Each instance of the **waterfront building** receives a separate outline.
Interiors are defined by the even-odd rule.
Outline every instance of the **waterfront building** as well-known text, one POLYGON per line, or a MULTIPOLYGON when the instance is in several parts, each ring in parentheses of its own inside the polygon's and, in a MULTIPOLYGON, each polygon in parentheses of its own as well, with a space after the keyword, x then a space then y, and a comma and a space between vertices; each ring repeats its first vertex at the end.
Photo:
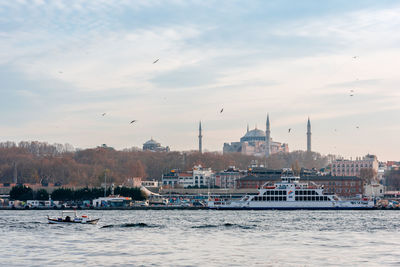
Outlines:
POLYGON ((141 180, 141 185, 147 187, 158 187, 159 185, 159 181, 155 180, 143 180, 142 182, 141 180))
POLYGON ((171 188, 180 187, 186 188, 191 187, 201 188, 208 187, 215 187, 215 176, 211 168, 207 168, 200 166, 202 165, 198 165, 193 167, 192 171, 181 171, 176 169, 172 170, 168 173, 162 175, 162 183, 163 187, 173 187, 171 188))
POLYGON ((199 187, 203 187, 207 186, 209 187, 213 187, 215 183, 214 174, 211 169, 212 168, 207 168, 200 166, 202 165, 198 165, 193 167, 193 184, 190 186, 199 187))
POLYGON ((160 146, 162 145, 156 141, 152 138, 151 139, 144 143, 143 146, 143 151, 163 152, 169 152, 170 150, 170 148, 168 146, 164 147, 160 146))
POLYGON ((225 188, 235 189, 236 187, 236 180, 247 175, 247 171, 245 170, 240 170, 236 168, 234 167, 236 166, 231 166, 226 169, 226 170, 218 172, 215 175, 215 185, 216 187, 225 188))
POLYGON ((376 156, 368 154, 362 158, 357 156, 356 160, 349 159, 351 160, 343 159, 338 159, 332 162, 331 167, 331 175, 334 176, 355 176, 359 177, 361 169, 366 169, 364 168, 373 169, 377 174, 379 166, 379 163, 376 156))
POLYGON ((270 123, 269 119, 269 115, 267 115, 266 127, 266 131, 259 130, 256 126, 255 129, 251 130, 247 126, 247 131, 245 135, 241 137, 239 142, 224 143, 223 149, 223 153, 230 153, 237 152, 248 155, 261 156, 268 156, 275 153, 282 152, 288 153, 289 149, 288 144, 274 141, 271 137, 270 123))
POLYGON ((385 192, 384 188, 385 187, 381 184, 376 183, 374 184, 365 185, 364 191, 365 189, 364 195, 368 197, 383 197, 385 192))

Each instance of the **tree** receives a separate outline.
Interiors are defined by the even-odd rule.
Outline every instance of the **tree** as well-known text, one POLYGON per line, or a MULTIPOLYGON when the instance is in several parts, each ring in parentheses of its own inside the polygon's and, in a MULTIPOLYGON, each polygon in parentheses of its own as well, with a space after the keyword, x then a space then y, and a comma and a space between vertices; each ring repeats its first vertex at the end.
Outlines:
POLYGON ((51 197, 53 200, 57 200, 64 201, 73 200, 73 192, 71 189, 67 188, 60 188, 55 190, 54 190, 51 195, 51 197))
POLYGON ((39 189, 36 193, 36 199, 39 200, 48 200, 49 198, 49 196, 48 192, 44 189, 39 189))
POLYGON ((17 185, 12 188, 10 192, 10 199, 15 200, 22 200, 20 201, 32 200, 33 198, 33 191, 30 187, 23 185, 17 185))
POLYGON ((385 175, 385 184, 388 188, 390 190, 400 190, 400 170, 391 170, 386 174, 385 175))
POLYGON ((360 178, 363 180, 364 184, 371 184, 371 182, 375 180, 377 173, 374 169, 370 168, 361 168, 360 171, 360 178))

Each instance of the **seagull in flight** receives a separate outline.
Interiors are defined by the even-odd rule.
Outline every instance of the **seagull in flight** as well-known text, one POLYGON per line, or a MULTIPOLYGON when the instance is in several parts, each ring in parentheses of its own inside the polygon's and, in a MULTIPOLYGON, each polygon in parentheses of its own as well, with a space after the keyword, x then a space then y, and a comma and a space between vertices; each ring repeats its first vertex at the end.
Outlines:
POLYGON ((156 59, 153 63, 154 64, 158 62, 159 60, 160 59, 156 59))
POLYGON ((102 116, 105 116, 106 114, 107 113, 102 113, 102 116))
POLYGON ((64 72, 60 71, 58 72, 61 74, 64 72))
POLYGON ((138 120, 133 120, 129 123, 131 124, 137 121, 138 120))
POLYGON ((222 113, 224 109, 223 107, 220 111, 220 113, 222 113))
POLYGON ((359 57, 358 56, 354 56, 351 58, 355 59, 359 57))
POLYGON ((288 131, 289 134, 291 132, 291 128, 289 128, 288 131))
POLYGON ((359 129, 359 126, 356 126, 357 129, 359 129))

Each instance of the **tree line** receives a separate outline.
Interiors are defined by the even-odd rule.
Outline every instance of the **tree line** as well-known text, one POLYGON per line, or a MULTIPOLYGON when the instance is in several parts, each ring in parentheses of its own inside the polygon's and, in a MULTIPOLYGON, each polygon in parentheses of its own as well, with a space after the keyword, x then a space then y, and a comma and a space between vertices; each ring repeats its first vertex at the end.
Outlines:
MULTIPOLYGON (((51 199, 58 201, 76 201, 91 200, 105 196, 104 188, 87 188, 76 189, 66 188, 61 188, 54 190, 51 194, 51 199)), ((50 194, 44 189, 40 189, 36 191, 32 190, 29 186, 23 185, 17 185, 12 188, 10 192, 10 200, 19 200, 23 201, 32 200, 49 200, 50 194)), ((114 190, 114 194, 126 197, 130 197, 134 200, 142 200, 144 199, 139 188, 117 187, 114 190)), ((111 194, 111 189, 107 187, 106 194, 107 196, 111 194)))
POLYGON ((99 187, 104 180, 104 176, 107 175, 107 183, 114 183, 118 185, 124 185, 129 178, 136 177, 148 178, 157 180, 161 179, 163 173, 167 173, 172 169, 191 170, 194 165, 200 164, 205 167, 209 167, 216 171, 221 171, 231 166, 235 166, 240 169, 246 169, 253 161, 272 169, 289 168, 296 162, 300 167, 321 169, 327 165, 327 157, 315 152, 296 151, 289 153, 280 153, 274 154, 267 158, 245 155, 238 153, 223 154, 215 152, 162 152, 140 151, 133 149, 116 150, 106 146, 80 150, 75 150, 69 145, 50 144, 41 142, 21 142, 17 144, 10 142, 2 142, 0 146, 0 183, 12 183, 15 179, 19 183, 58 183, 62 185, 76 186, 99 187))

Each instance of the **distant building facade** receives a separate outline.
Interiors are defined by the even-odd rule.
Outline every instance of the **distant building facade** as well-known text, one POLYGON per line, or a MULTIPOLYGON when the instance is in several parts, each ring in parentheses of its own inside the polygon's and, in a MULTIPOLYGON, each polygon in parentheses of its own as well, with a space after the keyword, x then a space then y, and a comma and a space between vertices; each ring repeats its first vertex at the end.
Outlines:
POLYGON ((239 142, 224 143, 223 149, 223 153, 230 153, 237 152, 248 155, 261 156, 268 156, 275 153, 282 152, 288 153, 289 149, 288 144, 273 141, 270 135, 270 127, 269 116, 267 116, 266 128, 265 132, 256 128, 250 131, 247 126, 247 131, 245 135, 241 137, 239 142))
POLYGON ((334 176, 355 176, 359 177, 360 175, 360 170, 364 168, 365 169, 366 168, 373 169, 377 174, 379 166, 379 163, 376 156, 372 155, 367 155, 362 158, 360 157, 355 160, 336 159, 336 160, 332 162, 331 167, 331 175, 334 176))
POLYGON ((246 176, 247 174, 247 170, 240 170, 235 168, 235 166, 231 166, 226 169, 226 170, 219 172, 215 173, 215 186, 218 187, 223 188, 236 189, 237 185, 236 186, 236 181, 241 178, 246 176))
POLYGON ((192 171, 181 171, 176 169, 172 170, 168 173, 162 175, 162 184, 164 187, 177 188, 181 187, 186 188, 191 187, 200 188, 209 187, 207 186, 214 187, 215 185, 215 176, 211 168, 207 168, 200 166, 202 165, 198 165, 193 167, 192 171))
POLYGON ((169 152, 170 150, 170 148, 168 146, 164 147, 160 146, 162 145, 156 141, 152 138, 151 139, 144 143, 143 146, 143 151, 163 152, 169 152))

